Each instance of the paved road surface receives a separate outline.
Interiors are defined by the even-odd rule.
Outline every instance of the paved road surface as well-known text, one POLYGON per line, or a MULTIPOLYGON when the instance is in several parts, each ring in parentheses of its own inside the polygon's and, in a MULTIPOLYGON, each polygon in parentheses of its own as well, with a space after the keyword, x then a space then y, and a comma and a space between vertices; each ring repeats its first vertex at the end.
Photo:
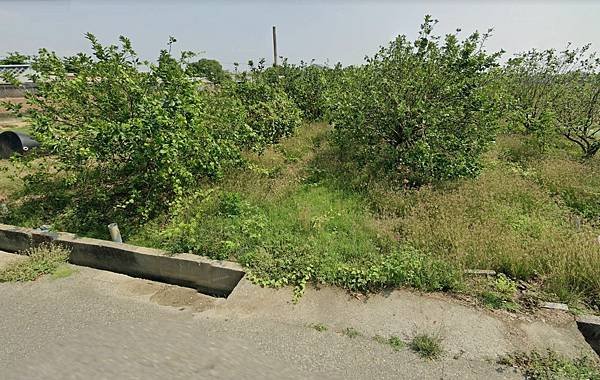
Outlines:
MULTIPOLYGON (((18 284, 0 284, 0 379, 228 379, 232 378, 247 379, 369 379, 373 378, 406 379, 490 379, 521 378, 511 370, 495 364, 489 353, 512 349, 513 339, 503 329, 506 323, 458 304, 407 294, 370 301, 357 300, 336 289, 311 290, 298 305, 290 304, 290 292, 256 288, 244 280, 228 300, 206 297, 192 290, 76 266, 76 273, 65 279, 43 278, 32 283, 18 284), (447 353, 440 361, 423 360, 406 348, 398 352, 373 340, 374 333, 388 336, 394 333, 407 338, 412 329, 423 329, 425 325, 444 334, 447 353), (455 315, 458 311, 472 314, 458 316, 474 333, 480 327, 492 334, 481 338, 475 336, 458 339, 451 321, 446 324, 439 317, 455 315), (354 327, 364 335, 351 339, 341 333, 345 327, 354 327), (309 323, 325 323, 330 329, 318 333, 309 323), (432 308, 438 308, 435 316, 423 317, 432 308)), ((566 346, 582 343, 568 332, 558 336, 566 346)), ((0 266, 9 257, 0 253, 0 266)))

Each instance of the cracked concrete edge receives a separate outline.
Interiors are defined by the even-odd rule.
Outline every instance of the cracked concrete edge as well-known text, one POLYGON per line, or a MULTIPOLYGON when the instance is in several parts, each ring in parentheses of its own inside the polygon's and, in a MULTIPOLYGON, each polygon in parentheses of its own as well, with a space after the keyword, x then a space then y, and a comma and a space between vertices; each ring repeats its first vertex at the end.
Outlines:
POLYGON ((73 264, 111 271, 137 277, 183 286, 194 288, 205 294, 223 297, 227 297, 233 290, 245 273, 239 265, 233 262, 217 261, 190 254, 169 255, 166 251, 103 240, 81 237, 74 234, 61 232, 42 232, 31 229, 16 226, 0 224, 0 250, 18 253, 38 244, 53 242, 63 245, 71 250, 69 261, 73 264))

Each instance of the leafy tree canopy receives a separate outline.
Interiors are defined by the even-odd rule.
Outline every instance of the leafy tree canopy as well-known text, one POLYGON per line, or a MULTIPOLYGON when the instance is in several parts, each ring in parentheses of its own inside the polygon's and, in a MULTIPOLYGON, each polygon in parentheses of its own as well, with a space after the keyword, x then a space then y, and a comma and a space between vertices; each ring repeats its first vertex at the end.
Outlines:
POLYGON ((5 58, 0 59, 0 65, 10 65, 25 64, 29 62, 30 58, 29 56, 21 54, 18 52, 8 52, 5 58))
POLYGON ((212 59, 202 58, 196 62, 190 63, 187 69, 189 74, 193 76, 203 77, 207 79, 216 84, 221 84, 226 78, 227 80, 228 75, 223 69, 221 64, 216 60, 212 59))

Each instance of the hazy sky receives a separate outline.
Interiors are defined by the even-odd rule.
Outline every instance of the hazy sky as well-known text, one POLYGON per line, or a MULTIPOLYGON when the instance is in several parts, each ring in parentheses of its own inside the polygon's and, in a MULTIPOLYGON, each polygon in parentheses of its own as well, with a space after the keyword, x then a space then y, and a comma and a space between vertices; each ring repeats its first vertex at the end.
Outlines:
POLYGON ((264 57, 272 61, 271 27, 276 24, 278 31, 279 55, 289 57, 291 61, 315 59, 320 62, 352 64, 361 62, 365 54, 372 54, 378 47, 401 33, 414 38, 424 15, 429 14, 440 20, 437 31, 444 34, 461 26, 463 33, 495 27, 495 32, 488 44, 488 50, 504 49, 510 53, 531 48, 563 47, 570 41, 578 45, 591 41, 600 51, 600 1, 440 1, 342 1, 274 1, 105 0, 0 0, 0 55, 16 50, 31 54, 41 47, 46 47, 62 55, 71 54, 88 49, 82 33, 93 32, 104 42, 114 42, 120 34, 130 37, 141 57, 153 59, 166 44, 169 34, 179 39, 176 48, 203 52, 205 57, 216 58, 230 69, 233 62, 245 63, 248 59, 264 57))

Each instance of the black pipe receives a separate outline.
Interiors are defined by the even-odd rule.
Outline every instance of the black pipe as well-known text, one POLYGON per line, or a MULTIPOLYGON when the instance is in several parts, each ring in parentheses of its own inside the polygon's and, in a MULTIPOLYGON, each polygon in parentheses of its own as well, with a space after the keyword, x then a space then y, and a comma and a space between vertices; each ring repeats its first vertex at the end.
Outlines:
POLYGON ((28 135, 20 132, 8 131, 0 133, 0 159, 4 159, 9 158, 14 154, 27 154, 30 150, 39 146, 39 143, 28 135))

